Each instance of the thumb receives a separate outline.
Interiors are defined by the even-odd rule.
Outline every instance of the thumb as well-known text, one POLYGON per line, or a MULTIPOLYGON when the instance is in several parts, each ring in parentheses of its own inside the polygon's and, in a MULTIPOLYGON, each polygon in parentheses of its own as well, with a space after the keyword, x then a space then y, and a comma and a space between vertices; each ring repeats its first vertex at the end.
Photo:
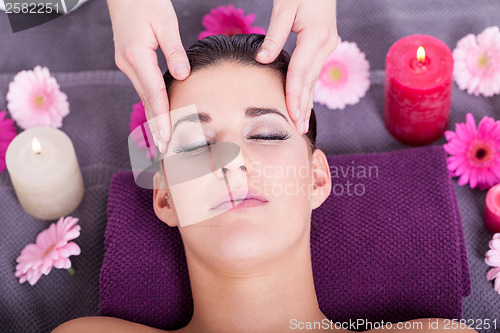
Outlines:
POLYGON ((295 11, 278 11, 275 6, 273 9, 269 28, 264 40, 257 54, 256 60, 264 64, 274 61, 283 48, 287 40, 293 25, 295 15, 295 11))

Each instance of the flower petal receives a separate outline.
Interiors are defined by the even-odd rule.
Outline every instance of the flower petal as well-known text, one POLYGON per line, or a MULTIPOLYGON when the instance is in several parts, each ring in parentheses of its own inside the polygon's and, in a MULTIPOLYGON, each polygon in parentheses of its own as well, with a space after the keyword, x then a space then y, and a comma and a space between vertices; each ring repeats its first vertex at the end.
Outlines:
POLYGON ((497 65, 500 58, 500 32, 497 25, 487 28, 477 35, 469 34, 459 40, 456 47, 453 51, 454 65, 453 76, 459 88, 468 92, 469 94, 489 96, 500 93, 500 66, 497 65))
POLYGON ((61 257, 55 261, 54 262, 54 267, 60 269, 64 267, 66 262, 65 259, 68 259, 64 257, 61 257))
POLYGON ((496 292, 500 293, 500 279, 498 278, 495 279, 494 287, 495 291, 498 291, 496 292))
POLYGON ((486 275, 487 280, 494 280, 492 279, 497 278, 500 273, 500 267, 494 267, 489 270, 486 275))
POLYGON ((40 126, 60 127, 62 123, 62 118, 69 114, 69 105, 66 94, 60 91, 59 86, 55 78, 51 77, 48 68, 44 67, 36 66, 32 71, 20 71, 9 84, 9 90, 6 95, 7 103, 7 107, 12 117, 21 128, 25 129, 40 126))
POLYGON ((36 244, 28 244, 21 252, 16 261, 17 262, 15 276, 19 278, 20 284, 27 280, 31 285, 35 284, 42 275, 48 275, 53 267, 60 268, 67 268, 71 267, 71 262, 67 257, 71 255, 77 255, 81 252, 80 248, 76 243, 67 241, 66 239, 73 239, 79 236, 81 227, 77 224, 78 219, 70 216, 60 218, 57 223, 53 223, 46 229, 40 232, 36 238, 37 242, 44 246, 39 246, 36 244))
POLYGON ((245 16, 242 8, 235 8, 230 3, 227 7, 221 6, 213 9, 203 17, 202 24, 206 30, 202 31, 198 36, 198 40, 211 35, 215 35, 222 34, 230 36, 236 33, 240 33, 244 34, 249 33, 258 33, 265 32, 264 28, 256 27, 252 27, 252 24, 255 18, 255 14, 249 14, 245 16))

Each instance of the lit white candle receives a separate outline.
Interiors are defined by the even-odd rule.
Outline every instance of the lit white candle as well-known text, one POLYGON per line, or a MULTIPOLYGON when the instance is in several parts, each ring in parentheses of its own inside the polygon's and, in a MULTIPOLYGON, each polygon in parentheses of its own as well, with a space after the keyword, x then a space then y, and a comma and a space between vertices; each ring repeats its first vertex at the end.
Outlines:
POLYGON ((84 189, 83 181, 73 145, 69 137, 63 132, 57 129, 49 127, 39 127, 23 131, 12 140, 6 152, 6 165, 17 197, 24 210, 34 217, 45 220, 52 220, 71 213, 80 203, 83 197, 84 189))

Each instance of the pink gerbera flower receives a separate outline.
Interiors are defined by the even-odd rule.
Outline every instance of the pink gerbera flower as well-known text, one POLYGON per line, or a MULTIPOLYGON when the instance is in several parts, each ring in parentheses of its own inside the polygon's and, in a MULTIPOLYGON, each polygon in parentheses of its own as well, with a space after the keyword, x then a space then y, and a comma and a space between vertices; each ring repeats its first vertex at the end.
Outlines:
POLYGON ((52 223, 48 228, 39 233, 36 239, 36 243, 29 244, 22 250, 20 255, 16 260, 17 263, 15 276, 18 277, 21 284, 28 281, 32 286, 38 281, 42 274, 48 275, 52 267, 69 269, 72 263, 68 257, 72 255, 79 255, 81 251, 79 246, 75 243, 70 241, 80 236, 80 227, 77 223, 79 219, 69 216, 65 218, 61 217, 56 223, 52 223))
POLYGON ((203 31, 199 34, 198 39, 202 39, 211 35, 226 35, 230 37, 235 34, 252 34, 250 33, 263 34, 267 33, 264 28, 251 26, 255 19, 255 14, 249 14, 245 16, 242 8, 235 8, 230 3, 227 7, 221 6, 213 9, 203 17, 202 24, 206 30, 203 31))
POLYGON ((341 41, 339 37, 339 43, 336 49, 329 55, 324 64, 315 87, 314 96, 314 101, 325 105, 331 109, 342 109, 349 104, 356 104, 365 94, 369 88, 370 84, 369 75, 370 66, 363 53, 354 42, 341 41))
POLYGON ((5 159, 6 151, 12 139, 17 135, 13 120, 6 118, 6 111, 0 111, 0 173, 6 168, 5 159))
POLYGON ((58 128, 62 127, 62 121, 63 117, 69 114, 69 105, 66 94, 59 90, 59 86, 55 78, 51 77, 48 68, 37 66, 32 70, 28 71, 24 70, 18 73, 9 85, 9 90, 6 96, 7 102, 7 107, 12 117, 21 128, 26 129, 41 126, 46 126, 58 128))
MULTIPOLYGON (((142 130, 134 130, 142 125, 148 121, 145 114, 145 109, 143 104, 144 103, 140 102, 133 105, 133 110, 130 117, 130 122, 129 126, 131 133, 131 137, 136 144, 139 149, 146 149, 147 158, 156 157, 156 148, 153 142, 149 143, 149 147, 146 143, 145 134, 146 136, 150 133, 146 133, 142 130)), ((142 128, 145 130, 150 128, 146 125, 142 128)))
POLYGON ((500 183, 500 121, 496 121, 492 118, 486 116, 482 118, 477 129, 475 120, 472 114, 468 113, 466 116, 466 123, 456 123, 455 128, 456 132, 450 131, 445 131, 445 136, 448 142, 442 146, 451 155, 447 159, 447 165, 451 175, 454 177, 460 177, 457 184, 462 186, 469 183, 471 188, 479 187, 482 190, 489 188, 494 185, 500 183))
POLYGON ((133 111, 132 112, 130 118, 129 128, 132 133, 132 137, 137 144, 139 148, 143 149, 147 146, 142 134, 141 136, 139 132, 133 132, 136 128, 144 124, 147 120, 144 106, 142 102, 138 102, 132 106, 133 111))
POLYGON ((453 52, 454 62, 454 78, 459 88, 463 90, 467 90, 469 94, 489 96, 500 93, 500 33, 498 25, 486 29, 478 35, 469 34, 459 40, 456 47, 453 52))
POLYGON ((486 274, 487 279, 490 280, 496 279, 494 285, 494 289, 500 294, 500 233, 495 233, 492 239, 489 243, 490 250, 486 251, 485 263, 490 266, 494 266, 486 274))

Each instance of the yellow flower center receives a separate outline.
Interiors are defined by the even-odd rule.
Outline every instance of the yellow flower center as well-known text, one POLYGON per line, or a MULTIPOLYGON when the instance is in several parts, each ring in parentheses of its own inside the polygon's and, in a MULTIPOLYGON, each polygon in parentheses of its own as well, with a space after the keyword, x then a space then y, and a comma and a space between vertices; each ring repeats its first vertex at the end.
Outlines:
POLYGON ((42 106, 44 102, 44 97, 42 95, 38 95, 34 97, 34 102, 35 106, 42 106))
POLYGON ((342 78, 343 74, 340 68, 336 66, 332 68, 329 73, 329 77, 334 81, 340 81, 342 78))
POLYGON ((484 68, 488 66, 489 62, 489 61, 488 57, 486 53, 483 53, 478 59, 478 65, 480 68, 484 68))
POLYGON ((45 252, 43 256, 45 257, 46 256, 55 248, 56 244, 55 243, 51 245, 45 252))

